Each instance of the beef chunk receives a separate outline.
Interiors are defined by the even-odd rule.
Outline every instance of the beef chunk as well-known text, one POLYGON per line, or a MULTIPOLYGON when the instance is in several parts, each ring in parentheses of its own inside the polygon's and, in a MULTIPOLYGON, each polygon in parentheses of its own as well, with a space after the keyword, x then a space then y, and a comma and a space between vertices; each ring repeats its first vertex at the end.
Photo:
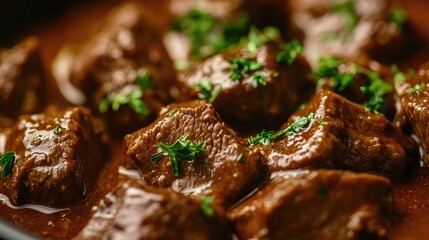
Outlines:
POLYGON ((302 126, 304 130, 290 136, 285 135, 283 139, 272 142, 268 147, 262 147, 263 151, 267 157, 269 166, 272 171, 311 167, 323 167, 345 169, 361 172, 370 172, 394 178, 404 176, 409 168, 418 158, 418 149, 416 144, 413 140, 402 133, 400 129, 381 116, 367 112, 361 105, 357 105, 330 91, 320 91, 306 107, 292 116, 282 129, 286 129, 295 121, 302 117, 314 115, 306 126, 302 126))
POLYGON ((392 222, 390 218, 394 215, 391 194, 391 184, 388 179, 368 174, 356 174, 351 172, 319 170, 320 171, 280 172, 276 173, 259 191, 232 210, 229 215, 234 224, 236 233, 240 239, 381 239, 385 239, 392 222))
POLYGON ((197 196, 212 196, 215 202, 224 206, 229 206, 254 186, 263 175, 263 168, 260 156, 256 151, 250 151, 245 145, 243 140, 224 123, 220 119, 213 107, 209 104, 199 101, 182 104, 171 104, 156 121, 147 127, 126 136, 125 141, 128 157, 139 169, 143 177, 149 184, 159 187, 170 187, 175 191, 197 196), (171 156, 164 155, 155 163, 151 162, 152 155, 161 152, 157 145, 162 142, 170 145, 187 135, 188 140, 195 144, 202 142, 205 150, 195 161, 178 161, 179 174, 173 175, 171 163, 171 156))
POLYGON ((76 57, 72 66, 71 77, 71 82, 83 91, 88 98, 87 105, 95 112, 103 113, 112 132, 118 135, 131 132, 148 123, 154 119, 162 106, 170 101, 170 93, 173 88, 172 82, 176 77, 170 60, 162 44, 161 38, 152 26, 150 18, 141 5, 128 3, 119 7, 112 12, 99 27, 99 31, 95 33, 89 41, 82 47, 80 52, 76 57))
POLYGON ((23 114, 29 113, 33 113, 41 109, 43 102, 41 91, 42 84, 45 78, 41 63, 39 52, 39 40, 34 37, 28 37, 11 49, 7 50, 0 50, 0 124, 9 126, 12 121, 6 119, 15 119, 23 114))
POLYGON ((362 104, 370 110, 377 113, 384 115, 389 119, 393 119, 396 111, 393 84, 393 74, 389 68, 375 61, 364 57, 351 61, 334 56, 321 59, 318 67, 313 74, 318 83, 321 88, 332 90, 339 94, 356 103, 362 104), (370 88, 370 91, 365 90, 370 88))
POLYGON ((45 205, 60 206, 76 202, 83 199, 93 185, 97 177, 99 169, 103 166, 102 148, 102 141, 106 141, 102 126, 92 116, 88 109, 78 107, 60 111, 53 110, 39 114, 21 116, 11 130, 6 139, 6 151, 12 151, 16 153, 16 161, 11 174, 2 180, 5 193, 14 205, 19 205, 29 203, 40 203, 45 205))
POLYGON ((319 56, 336 55, 349 59, 354 59, 360 55, 369 53, 373 57, 378 60, 390 63, 396 58, 405 53, 417 45, 412 32, 405 18, 395 19, 399 10, 392 6, 392 0, 343 0, 339 1, 297 0, 289 1, 291 16, 291 26, 304 37, 304 54, 308 59, 312 66, 316 66, 319 56))
POLYGON ((204 94, 202 89, 199 84, 208 84, 212 86, 211 96, 215 95, 218 90, 218 96, 213 101, 214 106, 221 116, 224 119, 230 123, 238 122, 241 124, 248 124, 265 127, 281 124, 298 106, 301 103, 308 98, 313 91, 314 82, 308 79, 309 68, 305 61, 301 58, 296 59, 291 66, 283 65, 279 64, 276 59, 277 54, 281 51, 278 42, 271 42, 257 49, 256 55, 249 53, 247 48, 240 48, 216 55, 206 60, 183 73, 179 80, 181 83, 181 93, 187 98, 195 98, 199 95, 204 94), (237 61, 251 61, 256 62, 261 65, 260 69, 244 73, 236 79, 234 75, 233 66, 240 65, 237 61))
POLYGON ((128 180, 106 196, 100 203, 88 224, 78 236, 77 239, 124 239, 230 239, 226 226, 226 222, 222 216, 216 215, 209 217, 205 216, 202 211, 198 200, 186 197, 180 194, 167 189, 155 189, 134 180, 128 180))
POLYGON ((429 150, 429 104, 428 106, 429 98, 429 63, 425 63, 419 70, 416 75, 412 75, 406 78, 406 80, 401 82, 397 82, 395 87, 400 103, 400 110, 396 119, 402 118, 399 116, 405 116, 411 124, 415 133, 420 139, 420 143, 425 152, 426 152, 423 158, 425 163, 429 165, 429 154, 427 153, 429 150))

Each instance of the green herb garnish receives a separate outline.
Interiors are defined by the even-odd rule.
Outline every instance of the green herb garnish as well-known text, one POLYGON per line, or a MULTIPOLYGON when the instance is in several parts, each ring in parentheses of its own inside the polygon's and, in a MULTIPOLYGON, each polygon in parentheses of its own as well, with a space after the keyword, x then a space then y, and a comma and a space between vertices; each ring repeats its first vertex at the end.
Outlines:
POLYGON ((426 88, 426 84, 424 83, 419 83, 421 84, 417 84, 411 88, 411 93, 414 93, 412 94, 416 93, 421 90, 425 88, 426 88))
POLYGON ((376 72, 370 70, 364 69, 358 70, 363 73, 367 76, 370 81, 370 85, 366 86, 361 86, 360 89, 362 93, 370 96, 369 100, 364 103, 365 110, 368 111, 373 112, 379 115, 383 116, 388 102, 384 99, 385 95, 391 93, 393 89, 391 85, 381 79, 380 75, 376 72))
POLYGON ((339 2, 338 0, 337 1, 337 2, 334 6, 334 11, 342 15, 343 15, 346 25, 347 26, 349 30, 353 30, 356 26, 358 22, 358 16, 356 11, 355 6, 354 0, 347 0, 339 2))
POLYGON ((16 153, 12 151, 10 151, 3 154, 0 159, 0 166, 2 167, 1 174, 2 179, 10 174, 11 174, 13 168, 16 162, 16 153))
POLYGON ((215 216, 215 212, 213 208, 212 209, 213 199, 210 197, 202 197, 200 201, 200 207, 202 212, 205 216, 209 218, 213 218, 215 216))
POLYGON ((396 64, 392 64, 391 67, 391 71, 394 75, 394 77, 393 79, 396 84, 399 84, 405 81, 406 77, 406 74, 404 72, 400 71, 397 65, 396 64))
POLYGON ((254 60, 248 58, 242 57, 235 57, 231 62, 231 66, 230 68, 231 72, 229 78, 234 81, 238 81, 242 79, 243 75, 246 74, 260 70, 263 66, 263 65, 254 60))
POLYGON ((174 109, 170 111, 169 116, 170 117, 172 117, 177 111, 177 109, 174 109))
POLYGON ((195 85, 199 90, 198 97, 201 99, 207 100, 212 103, 214 102, 222 90, 223 89, 219 86, 214 87, 212 83, 208 81, 204 82, 198 83, 195 85))
POLYGON ((255 73, 251 75, 251 77, 254 81, 254 86, 257 87, 260 85, 265 86, 267 83, 267 79, 260 73, 255 73))
POLYGON ((301 44, 298 40, 295 39, 290 42, 282 45, 282 47, 281 45, 282 51, 278 53, 276 57, 276 61, 284 65, 290 65, 295 61, 296 57, 302 53, 303 52, 303 48, 301 44))
POLYGON ((186 14, 176 19, 173 27, 178 31, 182 32, 187 35, 191 42, 191 56, 196 59, 201 59, 225 50, 234 45, 238 44, 243 36, 247 34, 249 27, 248 17, 246 15, 242 15, 233 21, 225 22, 208 13, 198 9, 193 9, 186 14))
POLYGON ((168 155, 171 163, 174 176, 179 176, 179 170, 178 161, 189 161, 196 160, 202 152, 206 151, 203 147, 204 142, 200 142, 196 144, 192 143, 191 141, 187 139, 188 134, 186 134, 180 138, 175 142, 173 144, 169 145, 163 142, 159 142, 157 145, 161 150, 160 152, 152 155, 151 160, 153 164, 157 164, 156 163, 160 157, 168 155))
POLYGON ((325 57, 320 59, 320 64, 312 75, 319 84, 321 83, 320 81, 325 78, 329 78, 332 80, 331 87, 335 88, 340 92, 344 91, 353 81, 355 73, 340 73, 339 68, 341 64, 341 58, 334 56, 330 57, 325 57))
POLYGON ((284 135, 291 136, 292 136, 303 131, 306 126, 312 121, 314 117, 314 113, 311 113, 307 116, 302 117, 294 122, 286 128, 277 132, 278 133, 274 133, 274 131, 263 131, 259 134, 255 136, 248 139, 248 143, 251 144, 261 144, 266 146, 270 144, 272 140, 275 140, 284 135))
POLYGON ((151 76, 149 72, 147 71, 142 71, 142 73, 141 74, 138 70, 136 80, 137 85, 141 87, 139 88, 146 89, 150 89, 154 88, 154 84, 151 81, 151 76))
POLYGON ((55 134, 57 135, 61 133, 62 129, 60 126, 58 126, 53 129, 54 134, 55 134))
POLYGON ((322 119, 321 120, 320 119, 318 123, 320 124, 318 125, 327 125, 328 123, 326 120, 322 119))
POLYGON ((245 163, 244 162, 245 159, 244 154, 240 154, 237 158, 237 162, 241 163, 245 163))
POLYGON ((247 42, 247 49, 250 54, 256 54, 257 52, 258 47, 259 47, 269 42, 280 38, 280 33, 278 29, 274 27, 266 27, 261 31, 254 26, 251 26, 249 32, 248 38, 242 41, 247 42))
POLYGON ((394 7, 390 10, 389 21, 395 24, 399 30, 402 30, 402 28, 405 23, 408 19, 408 15, 406 11, 403 9, 398 7, 394 7))
POLYGON ((109 109, 110 105, 113 111, 118 111, 121 106, 126 105, 127 105, 137 113, 142 116, 147 116, 150 112, 148 106, 143 102, 141 98, 143 97, 143 92, 141 89, 137 89, 127 94, 121 93, 122 94, 118 94, 112 99, 111 99, 107 97, 102 99, 99 106, 99 112, 104 113, 109 109))

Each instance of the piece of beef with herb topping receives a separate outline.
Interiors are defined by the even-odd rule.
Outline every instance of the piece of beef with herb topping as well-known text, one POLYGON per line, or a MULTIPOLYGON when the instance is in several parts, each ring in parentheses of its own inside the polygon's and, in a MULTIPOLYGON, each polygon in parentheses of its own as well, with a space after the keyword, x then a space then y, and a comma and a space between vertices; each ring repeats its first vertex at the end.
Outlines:
POLYGON ((89 109, 77 107, 60 111, 51 109, 44 113, 21 116, 11 129, 6 139, 5 151, 0 162, 2 166, 2 177, 0 181, 3 186, 3 193, 7 195, 12 204, 17 205, 32 203, 61 207, 83 200, 92 189, 99 173, 104 164, 103 152, 105 152, 104 145, 107 139, 105 134, 103 125, 97 120, 93 118, 89 109))
POLYGON ((249 149, 242 138, 238 137, 236 133, 222 121, 211 104, 201 101, 195 101, 186 103, 169 105, 158 118, 150 125, 125 137, 126 152, 128 159, 137 166, 146 182, 156 187, 171 188, 175 191, 194 196, 212 196, 215 203, 223 207, 229 207, 254 188, 264 176, 265 171, 260 154, 249 149))
POLYGON ((37 112, 43 108, 44 102, 42 91, 42 86, 45 80, 45 76, 42 65, 39 53, 39 39, 35 37, 28 37, 10 49, 0 49, 0 127, 11 126, 20 115, 37 112))
POLYGON ((105 239, 199 239, 203 240, 216 239, 231 239, 231 235, 228 230, 224 213, 220 210, 213 208, 210 198, 194 199, 172 191, 168 189, 154 188, 135 180, 120 181, 120 184, 104 197, 95 208, 96 210, 86 226, 75 239, 99 239, 101 235, 105 239))
POLYGON ((390 120, 393 120, 396 112, 393 85, 393 74, 391 70, 385 66, 373 60, 363 57, 353 61, 345 60, 335 55, 330 57, 324 57, 320 59, 318 67, 312 74, 313 78, 317 81, 319 87, 323 89, 328 89, 334 91, 339 94, 356 103, 364 105, 366 110, 385 116, 390 120))
MULTIPOLYGON (((426 165, 429 165, 429 153, 428 155, 429 147, 429 62, 424 64, 423 64, 417 72, 408 76, 404 75, 404 79, 399 79, 395 84, 395 88, 399 101, 399 110, 396 119, 400 119, 404 118, 410 123, 415 134, 420 140, 419 142, 425 152, 423 158, 426 165)), ((402 123, 397 125, 404 125, 402 123)))
POLYGON ((398 6, 394 6, 391 0, 340 0, 336 1, 302 0, 292 0, 288 2, 291 21, 291 28, 303 37, 304 54, 312 67, 316 67, 319 56, 327 56, 336 55, 351 60, 355 59, 361 55, 369 54, 373 58, 384 63, 392 64, 400 58, 414 50, 420 45, 408 22, 406 11, 398 6))
POLYGON ((316 171, 294 171, 276 172, 260 190, 230 211, 229 217, 233 223, 235 231, 239 239, 271 239, 275 240, 294 239, 386 239, 390 230, 397 219, 391 195, 392 185, 388 179, 370 174, 358 174, 345 171, 320 170, 316 171))
POLYGON ((210 101, 223 119, 238 128, 243 125, 264 128, 271 126, 278 126, 287 119, 290 114, 294 112, 301 103, 309 99, 314 89, 314 81, 308 78, 309 68, 305 60, 299 55, 302 49, 298 41, 294 40, 281 45, 278 33, 275 29, 267 28, 261 32, 253 27, 254 37, 245 45, 211 57, 185 71, 179 76, 180 90, 185 101, 190 99, 201 98, 210 101))
POLYGON ((307 168, 330 168, 350 170, 358 172, 366 172, 386 176, 394 180, 404 178, 411 168, 416 162, 419 156, 417 144, 384 117, 365 111, 363 106, 351 102, 343 97, 328 90, 324 90, 317 93, 311 102, 306 105, 304 109, 292 115, 286 124, 277 132, 264 132, 248 139, 254 148, 260 149, 266 157, 271 172, 294 169, 307 168))
POLYGON ((101 24, 98 30, 81 49, 79 53, 74 60, 71 73, 71 82, 85 93, 87 100, 86 104, 95 112, 101 112, 107 121, 110 131, 116 135, 120 136, 136 130, 152 121, 163 106, 171 101, 171 94, 175 92, 174 88, 175 75, 171 61, 162 44, 162 39, 154 28, 149 14, 139 3, 128 3, 120 6, 111 12, 101 24))

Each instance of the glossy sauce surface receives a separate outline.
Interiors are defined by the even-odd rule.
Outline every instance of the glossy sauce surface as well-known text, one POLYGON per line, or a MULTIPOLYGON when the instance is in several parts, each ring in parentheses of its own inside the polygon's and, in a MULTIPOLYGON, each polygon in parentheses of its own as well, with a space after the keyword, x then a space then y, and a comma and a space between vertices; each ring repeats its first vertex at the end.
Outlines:
MULTIPOLYGON (((31 206, 25 205, 18 208, 10 208, 4 195, 0 195, 0 209, 1 215, 39 236, 48 236, 53 239, 66 239, 75 237, 86 224, 92 213, 92 209, 116 184, 119 179, 136 173, 118 167, 125 162, 125 150, 121 141, 110 141, 109 146, 111 153, 107 163, 100 176, 96 186, 102 186, 95 191, 84 201, 67 209, 56 209, 41 207, 35 205, 31 206)), ((47 72, 51 72, 51 64, 57 52, 64 44, 69 43, 77 44, 82 42, 91 30, 94 23, 101 18, 120 1, 116 0, 109 0, 85 4, 72 9, 55 21, 35 29, 31 33, 41 37, 42 59, 47 72)), ((426 168, 419 168, 410 181, 395 184, 393 195, 396 204, 399 210, 403 215, 403 220, 393 229, 391 239, 426 239, 429 234, 427 224, 429 220, 429 178, 426 168)), ((427 14, 429 7, 429 2, 425 0, 402 0, 403 5, 408 11, 412 23, 421 35, 429 41, 429 32, 427 28, 429 21, 427 14)), ((50 80, 49 87, 52 93, 47 100, 62 107, 68 105, 59 92, 51 76, 49 76, 50 80)), ((409 67, 416 67, 425 61, 429 60, 429 50, 424 50, 400 64, 409 67)), ((160 1, 153 1, 147 5, 161 16, 164 7, 160 1)), ((167 20, 160 18, 160 25, 167 20)))

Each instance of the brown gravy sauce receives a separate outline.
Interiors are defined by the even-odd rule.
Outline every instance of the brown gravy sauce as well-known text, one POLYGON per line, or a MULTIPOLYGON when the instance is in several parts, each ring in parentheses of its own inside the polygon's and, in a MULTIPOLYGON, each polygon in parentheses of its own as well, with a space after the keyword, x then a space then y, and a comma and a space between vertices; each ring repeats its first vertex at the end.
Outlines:
MULTIPOLYGON (((68 210, 58 209, 60 211, 47 214, 28 208, 10 208, 5 204, 0 204, 0 214, 6 218, 27 230, 41 237, 55 239, 69 239, 75 237, 87 223, 92 213, 92 208, 113 188, 120 178, 126 177, 127 170, 121 169, 122 174, 118 174, 118 168, 125 160, 125 150, 121 141, 112 140, 109 147, 111 150, 110 159, 106 159, 106 166, 101 173, 97 185, 102 187, 95 189, 86 200, 73 206, 68 207, 68 210)), ((49 81, 48 86, 51 91, 50 100, 63 108, 69 104, 61 97, 51 75, 51 63, 59 49, 66 43, 78 44, 85 40, 95 22, 100 19, 113 7, 122 1, 116 0, 109 0, 90 3, 71 9, 57 20, 34 30, 28 34, 35 34, 41 38, 42 57, 43 63, 48 73, 49 81)), ((429 174, 426 168, 420 167, 412 178, 406 182, 396 184, 393 193, 394 200, 403 217, 402 221, 394 228, 391 234, 391 239, 411 240, 416 239, 429 239, 429 229, 428 225, 429 219, 429 174)), ((429 0, 401 0, 402 4, 408 11, 411 22, 418 32, 427 39, 429 39, 429 31, 427 27, 429 23, 427 12, 429 8, 429 0)), ((429 49, 419 52, 411 58, 406 60, 401 64, 408 67, 416 67, 425 61, 429 60, 429 49)), ((159 12, 162 17, 163 1, 148 1, 154 12, 159 12)))

